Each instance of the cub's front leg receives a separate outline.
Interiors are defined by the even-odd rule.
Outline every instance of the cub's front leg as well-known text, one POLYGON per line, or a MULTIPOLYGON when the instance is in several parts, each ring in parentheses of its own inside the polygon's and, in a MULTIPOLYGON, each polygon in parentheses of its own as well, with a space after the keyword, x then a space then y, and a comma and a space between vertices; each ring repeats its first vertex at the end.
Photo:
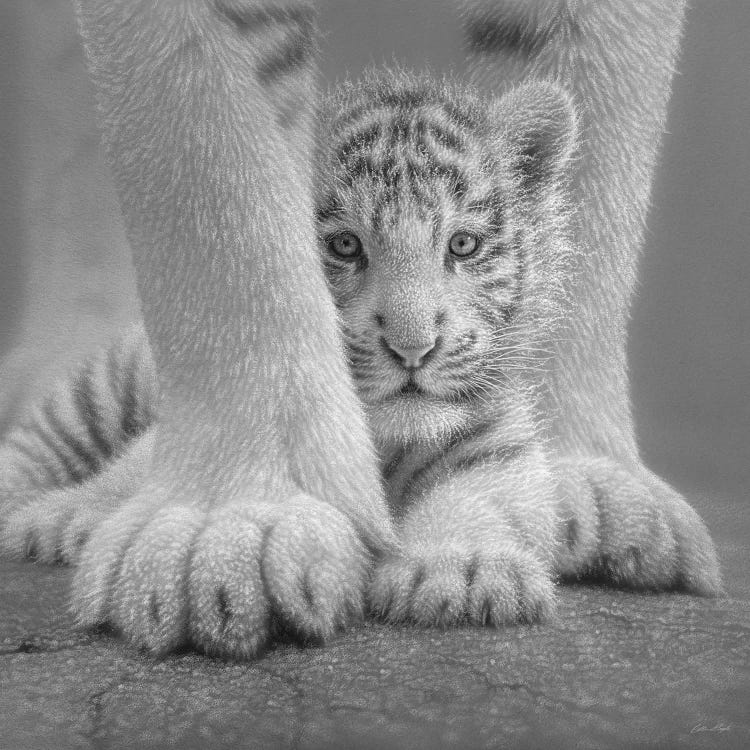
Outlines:
POLYGON ((554 500, 554 483, 542 451, 534 447, 525 449, 521 455, 508 461, 488 461, 456 472, 435 484, 414 503, 400 524, 398 553, 384 560, 377 568, 369 591, 372 610, 391 621, 409 621, 424 625, 447 625, 463 622, 495 626, 542 620, 554 610, 555 596, 552 574, 552 554, 557 523, 554 500))

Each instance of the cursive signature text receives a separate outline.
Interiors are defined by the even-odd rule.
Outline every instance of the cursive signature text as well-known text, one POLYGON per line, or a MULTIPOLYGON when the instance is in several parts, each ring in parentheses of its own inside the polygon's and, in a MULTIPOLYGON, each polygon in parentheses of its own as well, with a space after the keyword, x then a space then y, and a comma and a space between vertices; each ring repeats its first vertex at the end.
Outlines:
POLYGON ((690 732, 691 734, 707 732, 712 733, 716 733, 727 732, 731 730, 731 724, 717 723, 711 726, 704 723, 699 723, 692 727, 690 732))

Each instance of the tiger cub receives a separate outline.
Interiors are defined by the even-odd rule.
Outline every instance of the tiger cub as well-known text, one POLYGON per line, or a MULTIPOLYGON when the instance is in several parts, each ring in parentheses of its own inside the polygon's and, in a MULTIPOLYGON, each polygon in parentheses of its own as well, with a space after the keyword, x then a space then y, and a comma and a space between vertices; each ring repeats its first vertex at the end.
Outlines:
POLYGON ((555 489, 535 408, 541 359, 536 355, 559 302, 559 272, 570 255, 566 229, 566 175, 576 139, 576 114, 566 94, 550 83, 528 82, 493 104, 464 87, 383 71, 337 91, 326 104, 323 128, 329 136, 319 159, 317 216, 324 267, 341 320, 346 353, 380 454, 387 497, 400 528, 400 551, 377 567, 370 594, 373 608, 390 620, 444 625, 463 620, 494 625, 537 620, 553 607, 552 560, 556 537, 555 489))

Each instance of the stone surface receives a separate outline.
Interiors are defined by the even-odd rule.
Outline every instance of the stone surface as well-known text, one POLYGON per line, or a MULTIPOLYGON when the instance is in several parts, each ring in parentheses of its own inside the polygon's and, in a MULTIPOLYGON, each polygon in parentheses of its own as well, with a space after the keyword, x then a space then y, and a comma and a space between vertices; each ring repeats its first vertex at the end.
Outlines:
POLYGON ((750 748, 750 600, 748 589, 747 512, 726 504, 701 509, 716 534, 725 569, 728 596, 713 601, 676 594, 645 595, 587 586, 561 587, 559 612, 554 621, 542 626, 491 630, 464 628, 446 631, 391 627, 369 622, 345 632, 323 647, 279 646, 255 662, 228 663, 187 653, 155 661, 109 635, 76 632, 66 604, 70 570, 7 561, 0 563, 0 749, 37 748, 305 748, 490 748, 513 747, 586 748, 629 747, 750 748))

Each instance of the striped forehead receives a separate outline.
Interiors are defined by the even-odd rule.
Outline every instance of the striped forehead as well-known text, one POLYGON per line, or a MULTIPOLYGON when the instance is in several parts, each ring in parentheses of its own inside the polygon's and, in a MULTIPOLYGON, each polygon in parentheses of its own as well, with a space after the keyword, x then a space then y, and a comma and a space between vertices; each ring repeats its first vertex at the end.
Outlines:
POLYGON ((349 186, 365 180, 401 201, 412 198, 432 205, 440 199, 435 192, 438 183, 457 200, 464 198, 472 189, 470 176, 476 176, 479 171, 478 143, 472 132, 468 130, 440 103, 429 103, 415 107, 379 105, 342 117, 334 139, 336 143, 334 156, 337 182, 349 186))
POLYGON ((355 111, 341 117, 337 131, 337 139, 340 143, 339 149, 345 155, 351 149, 356 149, 360 143, 367 148, 379 144, 385 147, 411 146, 416 147, 430 141, 456 151, 463 151, 466 132, 452 117, 448 111, 437 102, 413 106, 390 106, 382 104, 366 109, 355 111))

